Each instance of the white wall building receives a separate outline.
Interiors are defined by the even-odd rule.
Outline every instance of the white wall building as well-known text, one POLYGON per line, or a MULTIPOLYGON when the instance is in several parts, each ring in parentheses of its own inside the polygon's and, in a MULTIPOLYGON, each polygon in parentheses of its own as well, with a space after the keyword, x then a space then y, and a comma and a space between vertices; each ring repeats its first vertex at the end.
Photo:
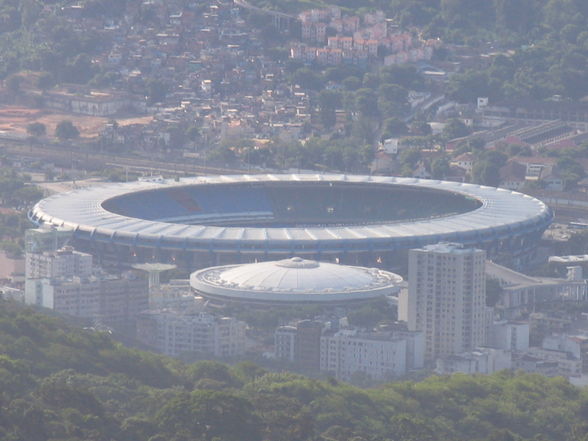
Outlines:
POLYGON ((93 257, 89 254, 76 251, 71 247, 67 246, 55 251, 27 252, 25 267, 26 275, 24 300, 26 304, 48 308, 63 314, 90 319, 97 323, 115 327, 121 331, 134 332, 134 319, 137 314, 148 307, 148 279, 134 272, 128 272, 119 277, 98 272, 93 275, 93 257))
POLYGON ((525 322, 516 322, 501 321, 497 322, 494 322, 490 329, 488 340, 488 345, 492 347, 512 351, 527 351, 529 347, 529 323, 525 322))
POLYGON ((217 317, 199 308, 195 307, 183 310, 174 310, 170 309, 146 311, 140 314, 137 319, 137 338, 158 352, 171 356, 177 356, 183 353, 200 353, 212 355, 216 357, 229 357, 241 355, 245 352, 245 336, 246 324, 233 318, 227 317, 217 317))
POLYGON ((25 284, 25 303, 51 309, 59 313, 90 319, 98 323, 132 332, 135 316, 141 311, 148 307, 148 282, 146 278, 132 272, 127 272, 121 277, 108 275, 92 276, 85 278, 76 277, 68 278, 58 278, 26 279, 25 284))
POLYGON ((512 368, 512 361, 511 352, 503 349, 487 348, 477 348, 473 351, 459 354, 452 355, 442 358, 436 360, 436 373, 443 375, 452 374, 458 372, 468 374, 490 374, 502 370, 512 368))
POLYGON ((8 286, 0 286, 0 299, 5 300, 16 301, 14 302, 24 303, 24 291, 20 289, 15 288, 8 286))
POLYGON ((577 377, 582 374, 582 360, 571 356, 569 352, 555 350, 551 350, 535 347, 531 347, 528 352, 522 354, 516 357, 513 368, 522 369, 528 372, 535 373, 539 373, 550 376, 558 376, 577 377))
POLYGON ((409 292, 405 300, 408 329, 412 331, 423 331, 425 339, 425 360, 432 362, 437 358, 470 351, 486 343, 487 329, 491 314, 485 303, 485 251, 476 249, 468 249, 459 244, 441 243, 409 251, 409 292))
POLYGON ((320 368, 320 364, 321 336, 325 327, 325 323, 319 321, 307 320, 301 320, 292 325, 278 327, 274 334, 274 354, 276 358, 293 362, 299 368, 308 372, 318 372, 320 368))
POLYGON ((274 354, 277 359, 286 360, 290 362, 295 362, 295 347, 297 330, 295 326, 279 326, 274 334, 274 354))
POLYGON ((406 352, 407 340, 402 338, 394 337, 392 333, 361 333, 356 330, 342 330, 332 334, 326 334, 321 337, 320 366, 321 370, 330 373, 340 380, 347 381, 351 379, 355 373, 362 373, 374 380, 385 380, 406 374, 406 352))
POLYGON ((424 340, 424 334, 421 332, 408 331, 394 330, 393 333, 394 337, 401 338, 406 340, 406 365, 407 371, 422 369, 425 367, 424 356, 425 351, 424 340))
POLYGON ((82 277, 89 277, 92 273, 92 255, 76 251, 71 247, 67 246, 53 252, 47 251, 40 253, 27 253, 25 260, 25 275, 27 279, 33 279, 67 277, 71 277, 75 276, 82 277))
POLYGON ((584 372, 588 372, 588 336, 584 335, 555 334, 550 336, 545 337, 542 343, 542 348, 547 350, 560 351, 567 353, 570 358, 581 360, 582 362, 584 372))

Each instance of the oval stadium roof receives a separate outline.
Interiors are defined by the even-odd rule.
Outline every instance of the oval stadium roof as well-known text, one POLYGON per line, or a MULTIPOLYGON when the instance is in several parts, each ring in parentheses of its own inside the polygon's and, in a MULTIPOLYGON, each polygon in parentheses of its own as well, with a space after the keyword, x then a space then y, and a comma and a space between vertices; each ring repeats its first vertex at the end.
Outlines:
POLYGON ((392 240, 400 241, 418 236, 430 238, 435 241, 446 240, 455 241, 458 236, 478 237, 483 235, 495 238, 540 226, 545 227, 551 222, 552 213, 544 203, 527 195, 503 189, 464 183, 391 177, 343 175, 339 174, 261 174, 257 175, 214 176, 164 180, 142 181, 120 184, 108 184, 76 190, 72 192, 54 195, 37 203, 31 212, 31 219, 37 223, 65 227, 75 231, 76 235, 87 239, 150 246, 154 244, 163 248, 196 249, 233 249, 236 244, 266 246, 270 243, 320 243, 327 247, 340 243, 370 242, 372 246, 392 240), (102 207, 105 200, 135 192, 160 189, 164 190, 180 186, 204 186, 218 184, 260 183, 264 182, 285 183, 341 182, 345 183, 417 187, 448 191, 476 199, 482 203, 480 207, 466 213, 415 220, 362 225, 340 225, 297 227, 270 227, 191 225, 135 218, 113 213, 102 207))

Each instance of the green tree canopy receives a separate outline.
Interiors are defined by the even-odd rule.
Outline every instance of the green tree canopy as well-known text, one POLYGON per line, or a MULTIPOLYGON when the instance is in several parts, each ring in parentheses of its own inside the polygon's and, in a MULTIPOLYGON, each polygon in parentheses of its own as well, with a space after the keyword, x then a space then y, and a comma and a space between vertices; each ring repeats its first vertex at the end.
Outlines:
POLYGON ((74 139, 78 138, 80 134, 78 128, 69 120, 63 120, 58 123, 55 130, 55 135, 62 141, 74 139))
POLYGON ((443 134, 445 138, 450 140, 462 137, 467 136, 471 131, 463 122, 456 118, 448 120, 443 130, 443 134))
POLYGON ((26 130, 27 128, 27 133, 28 133, 33 136, 38 137, 44 136, 46 133, 46 126, 42 123, 38 122, 34 122, 27 125, 26 130))

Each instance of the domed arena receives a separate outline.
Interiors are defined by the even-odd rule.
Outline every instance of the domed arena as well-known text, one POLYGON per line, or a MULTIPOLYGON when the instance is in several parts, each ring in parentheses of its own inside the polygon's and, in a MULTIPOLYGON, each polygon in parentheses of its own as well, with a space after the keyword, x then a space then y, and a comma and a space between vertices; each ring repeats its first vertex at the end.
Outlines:
POLYGON ((348 266, 307 260, 297 257, 278 261, 214 267, 197 271, 191 274, 190 283, 195 292, 210 300, 225 303, 279 305, 300 303, 309 304, 339 305, 369 301, 386 295, 397 294, 402 278, 396 274, 378 269, 348 266))
POLYGON ((552 212, 544 203, 530 196, 508 190, 463 183, 391 177, 320 174, 262 174, 252 175, 195 177, 176 180, 154 179, 121 184, 108 184, 55 195, 40 201, 31 211, 30 218, 34 223, 68 228, 72 232, 76 246, 95 255, 104 264, 122 265, 143 262, 167 262, 189 269, 248 262, 275 260, 296 256, 308 259, 371 267, 393 267, 406 250, 442 241, 457 242, 486 249, 490 258, 510 260, 511 266, 524 266, 533 259, 538 240, 552 220, 552 212))

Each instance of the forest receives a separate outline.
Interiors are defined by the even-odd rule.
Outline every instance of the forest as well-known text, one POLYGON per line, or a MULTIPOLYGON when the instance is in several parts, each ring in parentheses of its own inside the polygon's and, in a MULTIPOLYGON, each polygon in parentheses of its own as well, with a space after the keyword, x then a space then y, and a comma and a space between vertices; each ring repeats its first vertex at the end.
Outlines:
POLYGON ((332 441, 426 441, 431 440, 472 441, 575 441, 588 440, 588 391, 571 385, 564 379, 504 371, 491 376, 470 376, 432 377, 420 382, 393 382, 374 389, 360 389, 333 379, 317 380, 290 373, 266 371, 247 361, 231 366, 208 360, 190 364, 119 345, 106 333, 78 329, 58 319, 9 302, 1 302, 0 310, 0 439, 7 441, 211 441, 298 441, 309 440, 332 441))

